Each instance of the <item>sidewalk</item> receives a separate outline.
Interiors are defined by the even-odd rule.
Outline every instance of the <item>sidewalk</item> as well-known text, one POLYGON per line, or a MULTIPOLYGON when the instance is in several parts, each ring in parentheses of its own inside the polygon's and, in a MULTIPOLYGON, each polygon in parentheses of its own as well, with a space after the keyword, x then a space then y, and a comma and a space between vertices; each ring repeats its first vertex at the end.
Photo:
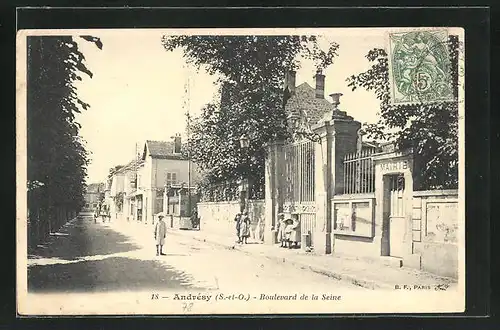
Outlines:
POLYGON ((342 281, 346 281, 352 284, 371 289, 394 289, 396 285, 423 286, 431 286, 432 291, 438 285, 456 286, 456 280, 438 276, 429 273, 408 268, 398 268, 380 263, 375 261, 348 256, 330 255, 317 255, 297 249, 286 249, 261 243, 255 240, 249 240, 249 244, 245 245, 237 244, 235 235, 226 235, 205 230, 178 230, 169 228, 169 234, 180 235, 193 238, 195 240, 220 246, 229 249, 233 249, 251 255, 265 257, 278 262, 286 262, 302 269, 307 269, 342 281))

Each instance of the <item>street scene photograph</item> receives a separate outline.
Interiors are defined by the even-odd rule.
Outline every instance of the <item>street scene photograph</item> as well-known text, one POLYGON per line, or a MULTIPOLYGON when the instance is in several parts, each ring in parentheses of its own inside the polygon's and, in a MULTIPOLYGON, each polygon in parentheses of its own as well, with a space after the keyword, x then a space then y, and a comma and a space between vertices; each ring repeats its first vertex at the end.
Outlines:
POLYGON ((465 299, 464 114, 464 30, 457 28, 398 28, 198 29, 175 30, 163 29, 22 30, 17 33, 17 307, 19 315, 113 315, 355 313, 436 313, 464 311, 465 299))

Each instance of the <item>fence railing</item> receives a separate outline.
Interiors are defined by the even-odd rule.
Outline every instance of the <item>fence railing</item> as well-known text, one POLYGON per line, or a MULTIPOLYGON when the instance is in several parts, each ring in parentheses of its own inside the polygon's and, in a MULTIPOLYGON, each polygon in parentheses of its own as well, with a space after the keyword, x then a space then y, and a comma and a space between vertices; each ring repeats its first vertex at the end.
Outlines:
POLYGON ((373 160, 373 155, 376 150, 369 149, 358 152, 348 153, 344 158, 344 194, 371 193, 375 191, 375 168, 373 160))
MULTIPOLYGON (((224 183, 216 184, 212 184, 207 186, 200 189, 200 202, 213 202, 232 201, 236 201, 240 199, 239 183, 236 181, 229 181, 224 183)), ((258 199, 264 199, 265 189, 263 178, 262 180, 257 180, 252 182, 249 187, 249 199, 253 200, 258 199)))
POLYGON ((201 197, 201 202, 210 202, 231 201, 235 201, 239 199, 238 182, 226 182, 219 184, 212 184, 208 186, 204 187, 200 189, 201 197))
POLYGON ((285 201, 298 203, 315 201, 315 149, 314 142, 310 141, 304 141, 302 142, 289 144, 284 146, 285 171, 284 176, 285 182, 285 201))

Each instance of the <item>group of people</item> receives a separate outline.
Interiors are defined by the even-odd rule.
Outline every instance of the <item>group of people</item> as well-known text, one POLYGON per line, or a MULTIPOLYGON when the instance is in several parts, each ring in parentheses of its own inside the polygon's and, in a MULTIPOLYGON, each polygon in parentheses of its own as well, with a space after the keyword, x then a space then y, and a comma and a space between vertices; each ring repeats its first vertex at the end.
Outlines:
POLYGON ((294 247, 297 248, 301 240, 300 222, 296 219, 285 219, 284 213, 278 213, 277 234, 277 239, 280 244, 280 247, 285 247, 290 248, 294 247))
POLYGON ((101 204, 97 206, 94 211, 94 223, 97 223, 97 218, 100 217, 102 218, 102 222, 105 223, 107 218, 108 222, 109 222, 111 218, 110 211, 108 206, 104 204, 101 204))
POLYGON ((237 213, 234 220, 236 225, 236 233, 238 240, 237 242, 243 244, 247 244, 248 237, 250 237, 250 219, 247 211, 242 212, 244 213, 237 213))

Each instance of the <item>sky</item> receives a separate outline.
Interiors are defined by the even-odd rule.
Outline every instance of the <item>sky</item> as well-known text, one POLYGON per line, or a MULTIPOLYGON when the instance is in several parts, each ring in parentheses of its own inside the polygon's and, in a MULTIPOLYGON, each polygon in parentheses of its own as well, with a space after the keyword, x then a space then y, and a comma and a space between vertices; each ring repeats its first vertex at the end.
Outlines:
MULTIPOLYGON (((90 108, 76 117, 81 126, 80 134, 86 142, 86 147, 90 154, 91 163, 88 167, 88 183, 103 181, 111 167, 129 162, 134 156, 137 144, 141 150, 145 140, 168 140, 176 133, 184 134, 186 126, 185 109, 183 105, 186 98, 184 90, 189 75, 190 87, 190 111, 192 115, 198 114, 203 106, 213 100, 216 94, 215 76, 210 76, 203 70, 199 71, 186 65, 180 49, 168 53, 161 44, 161 37, 166 33, 180 33, 167 30, 145 30, 138 29, 125 31, 113 30, 93 30, 92 35, 100 37, 104 47, 100 51, 96 46, 83 40, 78 41, 81 52, 85 55, 86 65, 93 73, 92 79, 84 77, 83 81, 76 84, 80 98, 90 104, 90 108)), ((379 104, 373 93, 361 89, 352 92, 345 81, 347 77, 367 70, 371 65, 365 57, 369 50, 376 47, 385 48, 385 31, 380 29, 316 29, 308 31, 323 35, 324 42, 330 40, 339 43, 338 56, 330 67, 324 71, 325 77, 325 97, 329 100, 329 94, 339 92, 343 94, 339 108, 361 122, 376 122, 379 104)), ((307 81, 314 88, 314 65, 309 61, 302 61, 301 69, 297 71, 297 85, 307 81)), ((254 34, 258 32, 248 30, 243 32, 222 32, 232 34, 254 34)), ((295 30, 287 33, 303 33, 308 32, 295 30)), ((223 33, 213 29, 210 33, 223 33)), ((271 34, 283 34, 282 30, 271 34)))

